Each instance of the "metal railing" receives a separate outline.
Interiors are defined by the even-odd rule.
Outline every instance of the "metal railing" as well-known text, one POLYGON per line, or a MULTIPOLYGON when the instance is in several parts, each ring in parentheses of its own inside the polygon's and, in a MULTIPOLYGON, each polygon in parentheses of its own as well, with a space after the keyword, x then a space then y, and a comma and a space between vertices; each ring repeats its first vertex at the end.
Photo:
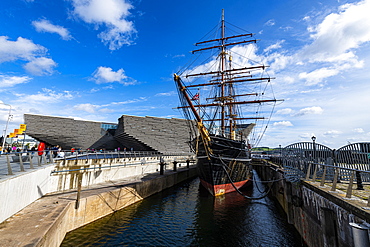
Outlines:
POLYGON ((81 150, 76 151, 74 150, 46 150, 42 151, 31 151, 17 152, 3 153, 0 157, 5 157, 5 161, 2 165, 6 163, 7 169, 7 175, 14 175, 13 168, 19 164, 19 169, 16 169, 22 172, 26 171, 26 167, 33 169, 38 168, 34 166, 40 167, 49 164, 53 164, 60 161, 75 160, 87 160, 93 159, 97 160, 104 159, 102 160, 110 159, 152 157, 175 156, 192 156, 195 154, 183 152, 176 153, 174 152, 162 153, 154 151, 103 151, 81 150))
MULTIPOLYGON (((356 190, 364 190, 363 183, 370 184, 370 142, 349 144, 336 150, 317 143, 302 142, 292 144, 279 150, 279 154, 270 156, 269 159, 272 163, 279 165, 284 168, 284 175, 286 179, 291 182, 298 182, 302 180, 310 180, 316 182, 320 182, 320 186, 324 186, 325 183, 331 183, 331 191, 336 191, 339 182, 345 181, 347 186, 346 190, 346 197, 350 199, 353 194, 353 190, 355 183, 357 186, 356 190)), ((370 199, 367 205, 370 208, 370 199)))

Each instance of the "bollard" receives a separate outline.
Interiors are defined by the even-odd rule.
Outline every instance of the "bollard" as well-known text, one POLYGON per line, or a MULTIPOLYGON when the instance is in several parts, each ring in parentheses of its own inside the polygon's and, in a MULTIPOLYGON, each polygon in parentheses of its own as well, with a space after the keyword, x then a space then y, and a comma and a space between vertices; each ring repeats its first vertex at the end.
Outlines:
POLYGON ((357 186, 357 190, 364 190, 362 182, 362 180, 361 176, 360 171, 356 171, 356 176, 357 186))
POLYGON ((190 160, 186 160, 187 165, 187 169, 189 169, 190 160))
POLYGON ((32 161, 32 157, 31 153, 28 153, 29 165, 30 163, 30 169, 34 169, 34 167, 32 161))
POLYGON ((177 163, 179 162, 175 161, 173 162, 174 168, 173 166, 173 171, 177 171, 177 163))
POLYGON ((349 223, 352 228, 352 232, 353 236, 354 247, 370 247, 370 244, 368 230, 369 228, 364 226, 357 223, 349 223))
POLYGON ((20 169, 20 171, 25 171, 22 158, 22 153, 17 154, 19 155, 20 169))
POLYGON ((353 171, 351 175, 350 181, 347 189, 346 198, 351 198, 352 192, 353 183, 355 172, 353 171))
POLYGON ((336 169, 334 177, 332 186, 331 191, 336 191, 336 187, 339 174, 339 168, 336 168, 336 169))
POLYGON ((164 173, 164 167, 165 165, 163 157, 160 157, 160 175, 163 175, 164 173))
POLYGON ((6 155, 7 159, 8 173, 8 175, 14 175, 12 171, 12 169, 10 163, 9 155, 6 155))
POLYGON ((320 186, 324 186, 326 174, 326 170, 327 168, 328 167, 324 166, 324 169, 321 181, 320 186))

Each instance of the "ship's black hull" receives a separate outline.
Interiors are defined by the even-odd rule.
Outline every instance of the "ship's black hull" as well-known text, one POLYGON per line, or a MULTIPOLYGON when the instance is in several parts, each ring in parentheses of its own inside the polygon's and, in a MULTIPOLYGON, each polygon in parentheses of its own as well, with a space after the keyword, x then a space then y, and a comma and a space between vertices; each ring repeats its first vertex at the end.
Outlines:
POLYGON ((212 195, 216 196, 234 191, 247 184, 250 179, 251 173, 250 162, 250 158, 247 152, 245 142, 228 139, 223 137, 211 136, 210 148, 211 152, 207 152, 202 142, 198 143, 197 162, 197 166, 201 183, 212 195))

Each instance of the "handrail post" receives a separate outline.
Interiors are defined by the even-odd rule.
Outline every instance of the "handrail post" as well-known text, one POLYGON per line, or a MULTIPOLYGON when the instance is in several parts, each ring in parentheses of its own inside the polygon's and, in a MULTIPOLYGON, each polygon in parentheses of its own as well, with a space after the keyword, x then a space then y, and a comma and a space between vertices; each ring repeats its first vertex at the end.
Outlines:
POLYGON ((317 171, 319 164, 317 164, 313 163, 315 167, 314 170, 313 179, 312 177, 313 182, 316 182, 317 175, 317 171))
POLYGON ((22 158, 22 153, 20 152, 18 153, 19 157, 20 167, 20 171, 25 171, 22 158))
POLYGON ((77 196, 76 200, 75 209, 78 209, 79 208, 80 200, 81 191, 82 183, 82 179, 83 175, 82 177, 83 174, 80 172, 79 174, 78 172, 77 179, 78 177, 77 181, 78 179, 77 183, 78 181, 77 188, 77 196))
POLYGON ((38 162, 38 166, 41 166, 41 156, 39 155, 37 156, 38 162))
POLYGON ((327 168, 325 164, 324 167, 324 169, 321 181, 320 186, 324 186, 325 181, 326 173, 327 168))
POLYGON ((32 161, 32 157, 31 153, 28 153, 28 157, 31 170, 32 169, 34 169, 33 162, 32 161))
POLYGON ((311 167, 311 163, 310 162, 307 170, 306 179, 307 180, 309 180, 311 167))
POLYGON ((42 152, 41 165, 42 165, 43 160, 45 165, 46 163, 46 156, 45 152, 42 152))
POLYGON ((336 191, 337 180, 339 175, 339 168, 337 167, 335 171, 335 173, 332 186, 331 191, 336 191))
POLYGON ((352 190, 354 177, 355 175, 355 171, 352 171, 352 172, 349 184, 347 189, 346 198, 351 198, 352 194, 352 190))
POLYGON ((50 163, 54 163, 53 157, 53 153, 51 150, 49 153, 49 161, 50 163))
POLYGON ((9 154, 6 155, 7 159, 8 173, 8 175, 14 175, 13 171, 12 173, 12 168, 10 164, 9 154))

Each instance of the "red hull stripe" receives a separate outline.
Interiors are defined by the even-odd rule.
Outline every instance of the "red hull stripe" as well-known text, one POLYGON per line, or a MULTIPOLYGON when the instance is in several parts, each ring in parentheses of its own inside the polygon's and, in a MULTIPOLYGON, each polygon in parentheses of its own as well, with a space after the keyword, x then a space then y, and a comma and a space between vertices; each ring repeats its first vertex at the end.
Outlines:
MULTIPOLYGON (((232 184, 231 183, 218 185, 212 185, 201 179, 201 183, 212 195, 216 196, 232 192, 236 191, 232 184)), ((236 182, 234 184, 237 189, 238 189, 245 185, 249 180, 248 178, 247 180, 236 182)))

